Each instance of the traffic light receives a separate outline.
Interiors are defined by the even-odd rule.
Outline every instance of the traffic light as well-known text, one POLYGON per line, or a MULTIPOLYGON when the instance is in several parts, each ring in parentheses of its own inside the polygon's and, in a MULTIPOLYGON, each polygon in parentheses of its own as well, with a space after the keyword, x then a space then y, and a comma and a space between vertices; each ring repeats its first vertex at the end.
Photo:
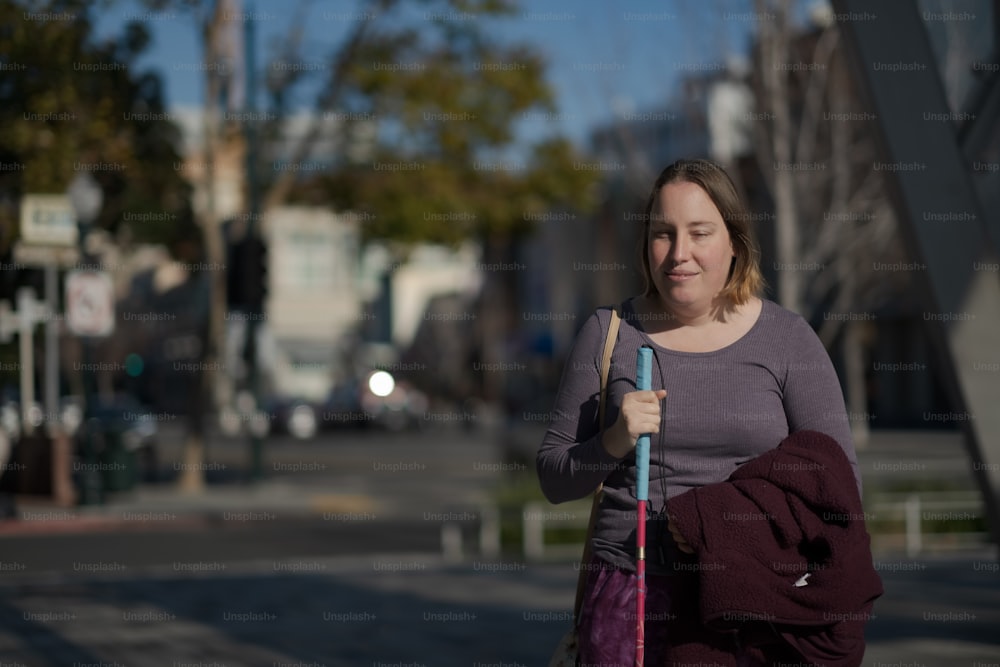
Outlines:
POLYGON ((267 296, 268 276, 268 250, 267 245, 260 237, 254 236, 243 239, 241 248, 243 259, 241 263, 243 271, 240 282, 244 293, 244 307, 248 313, 257 314, 262 314, 264 310, 264 302, 267 296))
POLYGON ((265 299, 267 295, 268 277, 267 273, 268 255, 267 245, 261 238, 244 234, 237 239, 227 241, 226 250, 227 273, 226 280, 227 310, 253 314, 262 314, 265 299))

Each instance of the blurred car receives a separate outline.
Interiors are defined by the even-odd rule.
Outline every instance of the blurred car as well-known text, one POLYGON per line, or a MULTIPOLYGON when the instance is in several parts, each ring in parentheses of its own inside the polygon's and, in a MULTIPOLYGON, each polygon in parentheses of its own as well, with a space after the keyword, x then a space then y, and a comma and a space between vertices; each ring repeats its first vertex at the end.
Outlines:
POLYGON ((391 430, 402 430, 408 428, 417 428, 422 424, 429 405, 428 397, 406 380, 398 379, 386 370, 374 370, 366 374, 358 392, 360 406, 363 413, 371 416, 372 421, 391 430))
POLYGON ((398 349, 391 344, 370 342, 358 346, 355 353, 353 395, 354 404, 350 406, 350 410, 364 415, 367 422, 392 430, 401 430, 421 427, 424 423, 424 418, 429 406, 429 398, 404 375, 395 370, 405 366, 399 363, 398 349))
MULTIPOLYGON (((267 432, 287 433, 298 439, 311 439, 321 430, 323 413, 335 378, 342 374, 336 348, 328 343, 305 340, 295 341, 280 341, 276 344, 273 365, 270 371, 270 390, 260 406, 267 420, 267 432)), ((247 405, 239 409, 240 414, 253 415, 253 405, 247 405)))
POLYGON ((427 397, 409 383, 384 370, 372 369, 360 376, 334 385, 323 401, 311 400, 304 397, 272 395, 263 403, 272 431, 287 433, 298 439, 311 439, 321 432, 329 429, 373 426, 395 431, 420 427, 429 404, 427 397))
MULTIPOLYGON (((61 428, 72 439, 75 459, 74 475, 81 486, 89 484, 111 490, 130 488, 135 482, 156 480, 158 474, 157 437, 159 429, 157 416, 133 396, 125 394, 116 394, 109 397, 95 397, 89 412, 85 411, 83 398, 78 396, 65 396, 60 399, 58 418, 61 428), (94 475, 103 478, 95 482, 94 475)), ((24 431, 24 421, 18 395, 9 395, 0 407, 0 427, 13 444, 20 440, 24 431)), ((36 433, 42 432, 45 427, 45 413, 41 404, 36 401, 29 407, 27 417, 36 433)))
POLYGON ((264 412, 267 416, 267 433, 287 433, 300 440, 307 440, 313 438, 320 430, 320 416, 322 412, 322 404, 300 397, 273 395, 264 400, 263 407, 264 412))
MULTIPOLYGON (((339 428, 373 426, 393 430, 420 427, 429 404, 426 395, 397 373, 386 370, 398 367, 396 350, 391 344, 369 343, 341 346, 304 341, 286 341, 276 345, 273 365, 270 375, 270 392, 260 405, 260 411, 266 418, 269 431, 289 434, 298 439, 311 439, 322 431, 339 428)), ((254 412, 251 405, 240 410, 246 423, 254 412)), ((235 423, 239 418, 229 419, 235 423)))
POLYGON ((121 471, 135 480, 152 481, 158 477, 158 461, 157 442, 160 420, 167 416, 155 413, 131 394, 115 394, 110 396, 97 396, 85 414, 80 408, 81 421, 78 428, 74 431, 77 457, 82 461, 95 460, 105 462, 122 460, 134 460, 135 471, 121 471))

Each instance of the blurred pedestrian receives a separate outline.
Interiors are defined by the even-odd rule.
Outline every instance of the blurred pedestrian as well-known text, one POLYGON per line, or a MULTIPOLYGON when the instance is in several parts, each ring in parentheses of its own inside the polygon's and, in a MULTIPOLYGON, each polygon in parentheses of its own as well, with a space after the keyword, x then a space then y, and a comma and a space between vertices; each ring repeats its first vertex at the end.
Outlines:
POLYGON ((667 518, 666 501, 689 490, 723 482, 742 465, 774 449, 792 433, 809 430, 829 435, 843 450, 850 494, 860 493, 860 476, 840 386, 828 354, 805 319, 762 297, 763 283, 751 218, 728 175, 718 165, 706 160, 679 160, 657 177, 645 207, 639 260, 645 284, 644 293, 625 300, 619 307, 622 319, 610 365, 604 433, 597 419, 601 358, 612 307, 599 308, 582 326, 567 361, 549 426, 536 460, 542 491, 554 503, 583 498, 604 484, 591 542, 592 561, 581 564, 586 576, 582 610, 578 621, 580 664, 633 665, 635 649, 636 476, 634 449, 638 436, 650 432, 649 517, 647 527, 646 665, 667 665, 679 646, 696 640, 711 647, 702 657, 726 656, 726 664, 755 665, 770 657, 741 645, 738 633, 711 633, 699 623, 695 575, 699 565, 679 530, 667 518), (636 350, 643 345, 653 347, 652 391, 635 391, 636 350))

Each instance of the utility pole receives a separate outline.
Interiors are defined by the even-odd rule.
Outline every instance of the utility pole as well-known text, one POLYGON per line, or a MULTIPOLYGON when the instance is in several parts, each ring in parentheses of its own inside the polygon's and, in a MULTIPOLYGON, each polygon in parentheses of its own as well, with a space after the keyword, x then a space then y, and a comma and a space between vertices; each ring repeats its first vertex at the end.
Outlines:
MULTIPOLYGON (((259 321, 264 315, 264 307, 266 272, 263 265, 265 248, 259 223, 260 205, 257 160, 258 139, 256 113, 256 59, 254 11, 252 4, 247 10, 247 18, 244 22, 244 68, 246 85, 244 125, 246 144, 247 223, 244 250, 249 255, 242 264, 246 269, 245 284, 253 298, 249 299, 246 332, 246 358, 248 385, 253 397, 253 419, 258 416, 261 401, 260 376, 256 341, 259 321)), ((263 475, 263 438, 256 428, 247 428, 250 441, 250 478, 258 481, 263 475)))

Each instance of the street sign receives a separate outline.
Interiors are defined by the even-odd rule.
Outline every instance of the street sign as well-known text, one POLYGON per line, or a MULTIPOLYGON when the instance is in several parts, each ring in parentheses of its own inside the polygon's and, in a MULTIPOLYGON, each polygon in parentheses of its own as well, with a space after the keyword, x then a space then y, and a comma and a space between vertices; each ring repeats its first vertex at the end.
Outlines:
POLYGON ((67 273, 65 286, 66 294, 66 322, 69 329, 74 335, 99 337, 108 335, 114 331, 114 289, 112 279, 108 273, 101 271, 78 270, 67 273))
POLYGON ((76 215, 68 195, 48 194, 30 194, 22 197, 21 204, 21 237, 27 244, 69 246, 76 246, 78 237, 78 232, 76 215))
POLYGON ((13 259, 16 264, 35 267, 57 266, 67 268, 77 264, 80 255, 79 250, 76 246, 68 247, 53 245, 32 245, 21 242, 17 242, 14 247, 13 259))

